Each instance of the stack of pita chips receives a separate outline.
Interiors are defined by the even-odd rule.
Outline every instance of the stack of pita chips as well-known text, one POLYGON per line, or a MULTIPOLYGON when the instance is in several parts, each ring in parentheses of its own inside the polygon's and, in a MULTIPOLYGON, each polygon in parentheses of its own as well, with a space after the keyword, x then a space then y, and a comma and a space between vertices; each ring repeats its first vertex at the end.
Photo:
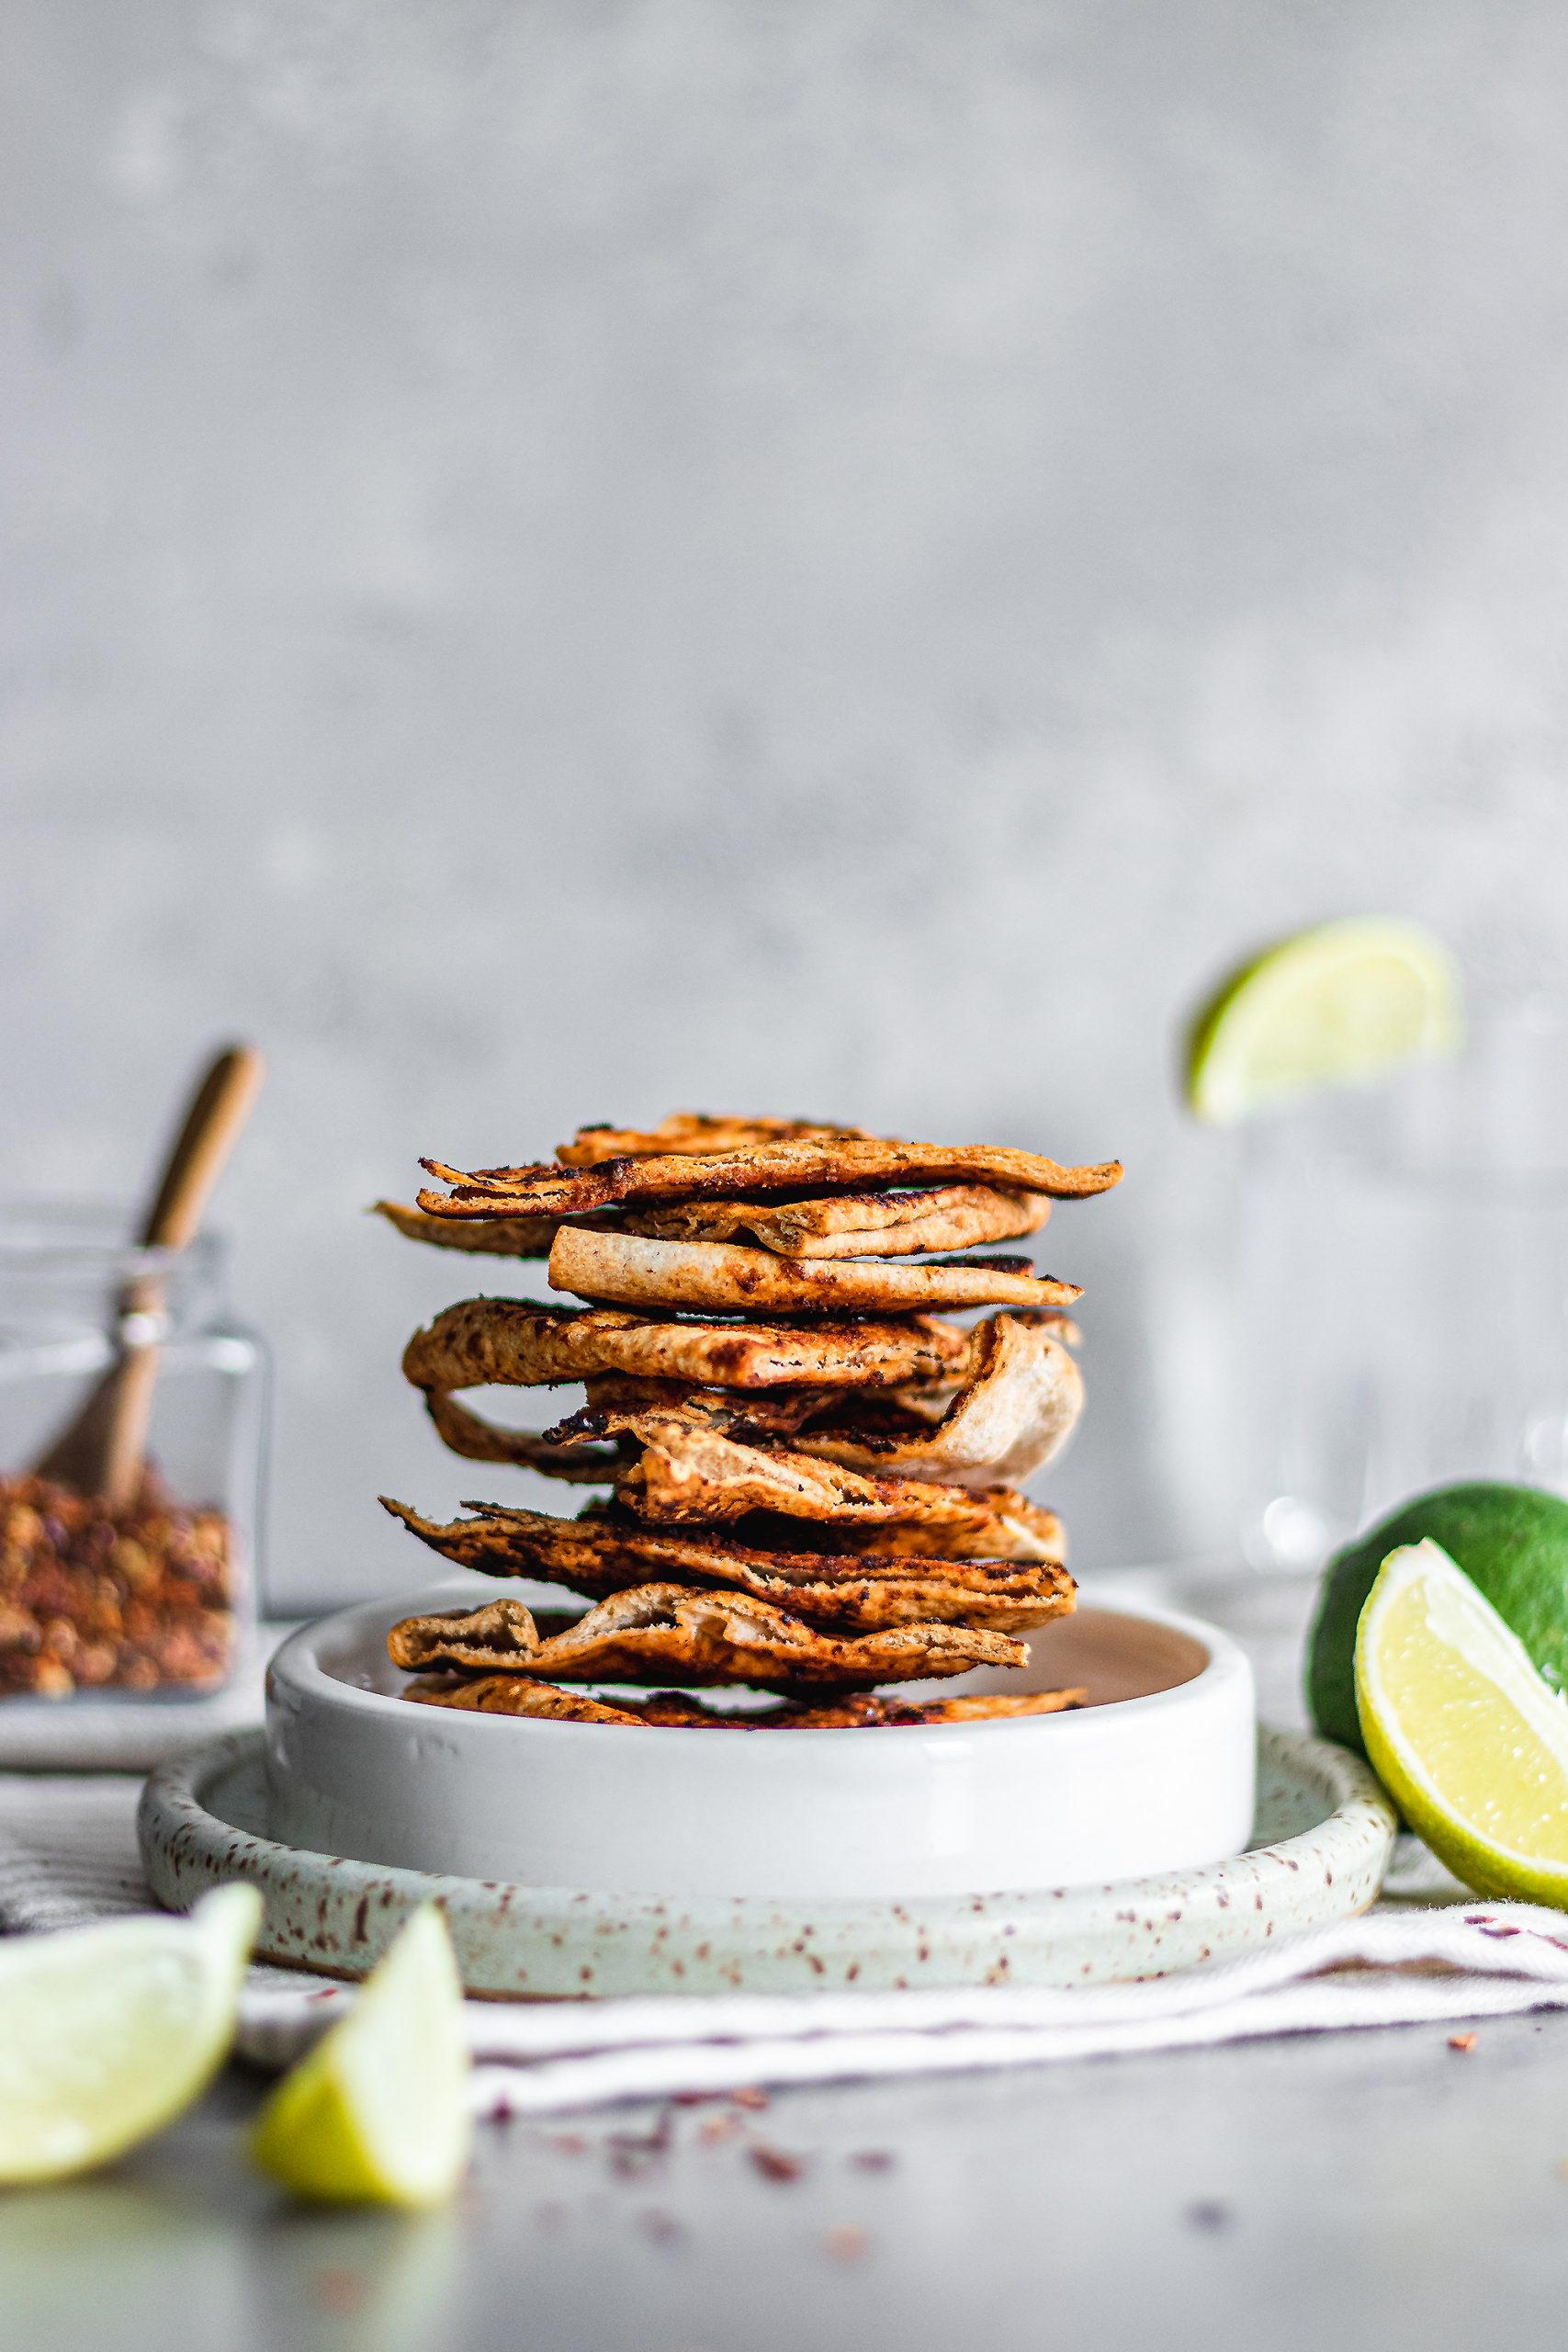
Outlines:
POLYGON ((563 1483, 603 1489, 571 1518, 479 1501, 445 1525, 385 1497, 386 1507, 427 1544, 468 1569, 559 1584, 595 1605, 557 1617, 514 1598, 395 1625, 388 1645, 416 1702, 485 1712, 619 1724, 806 1727, 942 1722, 1060 1709, 1076 1692, 983 1693, 915 1703, 881 1687, 1026 1663, 1022 1634, 1073 1608, 1061 1523, 1018 1489, 1065 1442, 1082 1405, 1068 1309, 1079 1291, 990 1246, 1038 1233, 1056 1200, 1101 1193, 1120 1180, 1120 1164, 1072 1168, 1016 1149, 912 1144, 804 1122, 680 1115, 648 1132, 586 1127, 547 1164, 466 1171, 423 1162, 442 1188, 378 1209, 409 1238, 451 1250, 547 1261, 547 1283, 581 1306, 478 1296, 449 1307, 411 1340, 402 1363, 446 1444, 470 1461, 526 1465, 563 1483), (583 1384, 587 1404, 537 1434, 494 1426, 460 1399, 477 1386, 583 1384), (776 1695, 761 1712, 705 1705, 691 1690, 728 1684, 776 1695), (595 1697, 583 1685, 652 1690, 651 1698, 595 1697), (965 1326, 942 1311, 992 1310, 965 1326))

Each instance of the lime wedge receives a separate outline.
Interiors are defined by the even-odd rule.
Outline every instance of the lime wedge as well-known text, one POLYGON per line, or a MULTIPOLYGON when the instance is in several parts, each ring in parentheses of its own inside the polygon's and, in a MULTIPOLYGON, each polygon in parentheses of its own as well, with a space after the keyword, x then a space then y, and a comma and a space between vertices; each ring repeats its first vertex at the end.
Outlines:
POLYGON ((107 2162, 171 2120, 195 2098, 219 2067, 232 2039, 239 1991, 263 1906, 254 1888, 234 1884, 207 1896, 189 1918, 149 1917, 0 1941, 0 2181, 37 2181, 62 2177, 107 2162))
POLYGON ((1355 1656, 1356 1691, 1363 1736, 1371 1761, 1413 1827, 1456 1876, 1483 1894, 1568 1908, 1568 1704, 1545 1684, 1520 1640, 1441 1547, 1428 1540, 1391 1552, 1378 1575, 1359 1622, 1355 1656))
POLYGON ((1188 1104, 1199 1117, 1213 1123, 1235 1124, 1276 1101, 1359 1080, 1420 1057, 1454 1051, 1462 1033, 1462 989, 1457 965, 1440 943, 1415 923, 1380 918, 1333 922, 1274 945, 1228 979, 1201 1012, 1190 1032, 1185 1079, 1188 1104))
POLYGON ((471 2132, 462 1988, 445 1921, 435 1905, 416 1910, 369 1976, 349 2013, 281 2083, 265 2106, 253 2135, 252 2153, 263 2168, 300 2196, 337 2202, 374 2201, 412 2207, 434 2205, 453 2194, 465 2165, 471 2132))

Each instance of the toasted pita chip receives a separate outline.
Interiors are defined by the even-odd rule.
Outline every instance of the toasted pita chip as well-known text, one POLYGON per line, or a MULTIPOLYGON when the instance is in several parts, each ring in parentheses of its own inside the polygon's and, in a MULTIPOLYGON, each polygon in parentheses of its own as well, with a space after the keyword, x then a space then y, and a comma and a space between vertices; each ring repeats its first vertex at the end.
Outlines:
POLYGON ((568 1383, 609 1371, 727 1386, 900 1385, 967 1366, 971 1334, 920 1314, 878 1322, 822 1323, 796 1329, 725 1321, 680 1321, 612 1310, 577 1310, 519 1300, 478 1298, 449 1306, 410 1340, 401 1363, 406 1379, 427 1391, 449 1391, 487 1385, 529 1385, 568 1383))
MULTIPOLYGON (((457 1402, 453 1393, 434 1388, 425 1392, 425 1404, 438 1433, 454 1452, 467 1459, 517 1464, 572 1483, 608 1483, 622 1465, 622 1450, 600 1442, 610 1425, 604 1414, 590 1405, 540 1433, 498 1426, 457 1402)), ((720 1399, 754 1398, 760 1410, 744 1421, 750 1437, 760 1442, 791 1432, 811 1419, 839 1419, 832 1408, 854 1395, 902 1397, 912 1392, 817 1389, 757 1392, 700 1389, 684 1383, 595 1374, 585 1383, 592 1395, 607 1394, 613 1404, 688 1415, 694 1426, 719 1428, 741 1418, 718 1410, 720 1399)), ((868 1425, 908 1434, 941 1416, 942 1402, 923 1422, 907 1412, 868 1425)), ((943 1401, 956 1390, 953 1384, 944 1384, 935 1392, 943 1401)))
POLYGON ((425 1398, 439 1434, 463 1459, 513 1463, 568 1483, 615 1486, 617 1502, 641 1519, 662 1524, 735 1525, 761 1514, 781 1522, 781 1549, 800 1539, 803 1521, 829 1549, 866 1547, 960 1559, 1028 1560, 1065 1558, 1065 1534, 1059 1520, 1010 1487, 968 1488, 955 1483, 868 1476, 799 1451, 741 1442, 722 1433, 705 1413, 676 1405, 648 1412, 612 1411, 575 1416, 621 1442, 597 1443, 588 1435, 525 1432, 498 1428, 437 1391, 425 1398))
POLYGON ((578 1441, 557 1442, 537 1432, 501 1428, 469 1410, 448 1392, 426 1391, 424 1404, 438 1434, 450 1450, 466 1459, 514 1464, 569 1483, 601 1484, 612 1479, 620 1464, 619 1448, 578 1441))
POLYGON ((854 1468, 900 1473, 971 1486, 1021 1483, 1057 1453, 1076 1424, 1083 1401, 1082 1382, 1076 1363, 1047 1329, 1002 1314, 975 1327, 976 1369, 937 1425, 917 1435, 883 1435, 855 1425, 806 1429, 794 1441, 799 1451, 854 1468))
MULTIPOLYGON (((824 1259, 942 1254, 1032 1235, 1046 1224, 1052 1204, 1048 1196, 979 1186, 953 1185, 904 1193, 837 1194, 784 1203, 702 1200, 626 1213, 592 1212, 577 1221, 662 1239, 720 1240, 746 1238, 781 1255, 824 1259)), ((408 1238, 448 1250, 522 1259, 546 1259, 563 1220, 554 1216, 493 1216, 468 1223, 391 1200, 379 1200, 373 1209, 408 1238)))
POLYGON ((876 1555, 901 1559, 912 1574, 912 1563, 923 1559, 947 1567, 959 1561, 1062 1562, 1066 1547, 1066 1533, 1055 1513, 1026 1505, 1027 1516, 1018 1520, 999 1514, 987 1521, 983 1536, 916 1520, 881 1524, 806 1521, 764 1511, 733 1524, 735 1538, 763 1551, 807 1549, 847 1562, 852 1556, 876 1555))
POLYGON ((942 1724, 1012 1718, 1067 1712, 1082 1706, 1088 1698, 1088 1688, 1080 1687, 1015 1694, 975 1693, 942 1701, 916 1702, 877 1691, 823 1705, 750 1712, 740 1718, 747 1727, 807 1729, 897 1726, 928 1727, 942 1724))
POLYGON ((552 1216, 503 1216, 468 1226, 401 1203, 382 1199, 373 1204, 373 1213, 379 1215, 406 1238, 439 1247, 475 1253, 530 1259, 547 1259, 561 1219, 552 1216))
POLYGON ((667 1202, 706 1196, 730 1197, 819 1186, 856 1191, 871 1184, 903 1186, 930 1182, 978 1182, 1064 1198, 1088 1196, 1111 1188, 1123 1173, 1119 1161, 1075 1168, 1011 1147, 947 1146, 869 1139, 769 1142, 714 1156, 677 1155, 611 1159, 592 1168, 571 1170, 549 1163, 464 1171, 430 1159, 421 1162, 433 1176, 455 1189, 450 1196, 422 1191, 417 1204, 430 1213, 457 1217, 579 1213, 621 1203, 667 1202))
MULTIPOLYGON (((766 1389, 723 1389, 684 1382, 603 1374, 584 1380, 587 1404, 555 1425, 546 1435, 558 1442, 607 1434, 613 1417, 622 1413, 682 1411, 727 1434, 757 1443, 789 1435, 809 1423, 849 1411, 852 1400, 881 1405, 907 1397, 908 1384, 874 1389, 830 1385, 766 1389)), ((963 1385, 961 1380, 946 1377, 931 1384, 934 1393, 949 1399, 963 1385)))
POLYGON ((864 1139, 866 1133, 863 1128, 802 1120, 763 1117, 755 1119, 675 1112, 651 1130, 618 1129, 606 1125, 580 1127, 570 1144, 558 1148, 557 1161, 567 1167, 590 1167, 615 1158, 680 1154, 710 1156, 782 1140, 864 1139))
POLYGON ((542 1639, 533 1612, 520 1600, 503 1598, 471 1611, 458 1610, 401 1621, 389 1631, 387 1649, 393 1664, 411 1671, 434 1661, 437 1648, 444 1667, 491 1672, 523 1667, 537 1654, 542 1639))
POLYGON ((915 1727, 1055 1713, 1080 1707, 1088 1697, 1087 1688, 1011 1694, 973 1694, 944 1701, 912 1702, 875 1691, 813 1706, 772 1705, 760 1709, 717 1709, 680 1691, 657 1692, 645 1701, 613 1705, 513 1673, 473 1678, 425 1675, 408 1684, 401 1696, 419 1703, 520 1717, 606 1723, 635 1726, 744 1730, 915 1727))
POLYGON ((870 1476, 798 1452, 746 1445, 718 1433, 697 1416, 641 1414, 609 1417, 611 1427, 637 1444, 637 1456, 617 1473, 616 1499, 643 1519, 662 1523, 732 1524, 760 1511, 830 1527, 835 1534, 863 1530, 874 1548, 892 1527, 920 1527, 931 1538, 930 1550, 948 1557, 1062 1561, 1065 1541, 1060 1521, 1008 1487, 973 1490, 956 1484, 870 1476))
POLYGON ((915 1265, 883 1261, 789 1260, 767 1250, 715 1242, 683 1242, 562 1227, 551 1249, 547 1277, 551 1286, 592 1301, 700 1312, 785 1315, 892 1314, 1005 1305, 1060 1308, 1082 1295, 1075 1285, 1038 1276, 1025 1260, 990 1260, 915 1265))
MULTIPOLYGON (((569 1720, 649 1727, 706 1728, 720 1725, 732 1712, 739 1722, 747 1720, 750 1713, 710 1708, 695 1698, 678 1691, 660 1691, 644 1701, 626 1700, 614 1703, 595 1700, 583 1691, 567 1690, 516 1673, 494 1673, 477 1676, 440 1672, 417 1676, 400 1694, 406 1701, 465 1711, 536 1719, 569 1720)), ((767 1710, 783 1717, 788 1709, 767 1710)))
MULTIPOLYGON (((1027 1660, 1027 1646, 998 1633, 949 1623, 910 1623, 857 1637, 826 1633, 766 1602, 728 1591, 694 1591, 676 1585, 649 1583, 599 1603, 568 1628, 541 1636, 531 1655, 515 1658, 533 1676, 554 1680, 698 1686, 738 1683, 779 1690, 870 1688, 883 1681, 950 1677, 979 1665, 1022 1666, 1027 1660)), ((515 1619, 501 1631, 505 1651, 485 1659, 496 1612, 509 1604, 494 1602, 482 1611, 410 1618, 392 1627, 387 1643, 393 1663, 411 1670, 504 1664, 522 1632, 515 1619)))
MULTIPOLYGON (((572 1483, 607 1483, 624 1464, 620 1448, 601 1443, 614 1418, 590 1405, 540 1433, 495 1425, 459 1403, 449 1391, 426 1391, 426 1407, 437 1431, 453 1451, 467 1459, 517 1464, 572 1483)), ((629 1408, 685 1416, 694 1427, 726 1429, 733 1422, 752 1442, 766 1442, 816 1419, 840 1424, 851 1397, 902 1398, 918 1392, 814 1389, 759 1392, 697 1389, 687 1384, 597 1375, 585 1384, 593 1394, 608 1391, 618 1408, 623 1395, 629 1408), (719 1409, 721 1398, 732 1407, 739 1397, 755 1400, 760 1409, 750 1416, 719 1409)), ((883 1433, 912 1434, 939 1419, 956 1385, 942 1384, 934 1410, 920 1417, 905 1410, 868 1418, 864 1425, 883 1433)))
POLYGON ((616 1499, 593 1499, 576 1515, 580 1523, 600 1521, 623 1529, 631 1524, 742 1545, 771 1559, 794 1554, 838 1563, 838 1573, 849 1575, 851 1560, 903 1564, 902 1573, 912 1576, 918 1560, 944 1574, 960 1564, 1027 1564, 1046 1559, 1061 1566, 1066 1547, 1066 1532, 1054 1513, 1027 1506, 1028 1519, 1021 1524, 997 1515, 985 1521, 984 1535, 914 1520, 869 1523, 809 1520, 762 1510, 734 1521, 704 1525, 687 1521, 647 1521, 616 1499), (1050 1532, 1047 1538, 1036 1532, 1037 1525, 1050 1532))
MULTIPOLYGON (((716 1533, 673 1532, 600 1519, 568 1520, 493 1505, 465 1505, 478 1515, 445 1524, 425 1520, 407 1506, 383 1496, 383 1507, 443 1556, 482 1574, 558 1581, 597 1600, 656 1583, 723 1589, 739 1603, 747 1595, 814 1625, 859 1634, 923 1623, 978 1625, 1007 1633, 1031 1630, 1073 1610, 1077 1587, 1059 1560, 1010 1561, 879 1554, 760 1551, 716 1533)), ((522 1610, 520 1601, 491 1606, 522 1610)), ((496 1657, 465 1664, 502 1664, 496 1657)))
MULTIPOLYGON (((858 1434, 878 1445, 918 1439, 942 1422, 964 1384, 954 1376, 882 1388, 820 1387, 767 1390, 721 1390, 680 1381, 604 1373, 585 1376, 589 1404, 544 1432, 522 1431, 492 1425, 440 1388, 426 1391, 427 1408, 445 1442, 467 1459, 520 1464, 556 1477, 581 1483, 604 1483, 620 1465, 615 1451, 597 1444, 626 1413, 673 1414, 745 1443, 770 1445, 811 1426, 844 1438, 858 1434)), ((1067 1346, 1078 1341, 1077 1327, 1066 1316, 1026 1311, 1010 1319, 1047 1331, 1067 1346)))
POLYGON ((407 1701, 455 1709, 532 1718, 631 1724, 644 1721, 640 1713, 597 1701, 583 1691, 569 1690, 515 1673, 493 1673, 473 1677, 438 1673, 421 1676, 407 1685, 400 1695, 407 1701))
MULTIPOLYGON (((373 1204, 373 1212, 382 1216, 406 1238, 446 1250, 520 1259, 546 1260, 563 1219, 554 1216, 501 1216, 475 1224, 464 1224, 402 1203, 381 1199, 373 1204)), ((600 1225, 619 1226, 619 1212, 590 1213, 577 1221, 590 1227, 600 1225)))
POLYGON ((971 1185, 952 1185, 908 1192, 844 1193, 789 1202, 697 1200, 626 1213, 622 1229, 660 1239, 724 1241, 744 1237, 783 1256, 829 1260, 950 1252, 1033 1234, 1046 1223, 1053 1204, 1047 1195, 971 1185))
POLYGON ((974 1327, 970 1369, 958 1389, 931 1382, 929 1395, 915 1387, 718 1393, 706 1386, 604 1380, 590 1383, 588 1406, 548 1433, 558 1441, 604 1433, 618 1409, 676 1409, 741 1442, 769 1443, 784 1437, 797 1452, 854 1469, 976 1487, 1021 1483, 1055 1454, 1070 1434, 1081 1409, 1084 1391, 1077 1365, 1057 1337, 1062 1319, 1027 1315, 995 1316, 974 1327))
MULTIPOLYGON (((734 1390, 681 1382, 608 1374, 586 1377, 587 1405, 546 1433, 562 1442, 576 1434, 604 1434, 597 1419, 602 1409, 656 1410, 680 1408, 702 1416, 714 1427, 754 1443, 842 1418, 906 1434, 940 1422, 968 1382, 979 1351, 972 1332, 969 1356, 963 1367, 933 1378, 877 1387, 857 1386, 734 1390)), ((1026 1327, 1043 1329, 1068 1348, 1079 1341, 1078 1329, 1067 1317, 1017 1310, 1010 1318, 1026 1327)))

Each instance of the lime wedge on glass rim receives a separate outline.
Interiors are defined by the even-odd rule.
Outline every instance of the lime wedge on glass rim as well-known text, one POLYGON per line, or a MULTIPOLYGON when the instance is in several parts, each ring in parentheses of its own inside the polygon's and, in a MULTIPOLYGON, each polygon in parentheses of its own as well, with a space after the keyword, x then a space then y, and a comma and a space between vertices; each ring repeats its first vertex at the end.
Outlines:
POLYGON ((232 2037, 241 1984, 263 1907, 254 1888, 234 1884, 206 1896, 190 1917, 141 1917, 0 1941, 0 2181, 16 2182, 57 2178, 108 2161, 173 2120, 199 2094, 223 2060, 232 2037))
POLYGON ((1568 1908, 1568 1704, 1546 1684, 1521 1642, 1471 1580, 1438 1544, 1427 1540, 1392 1552, 1381 1568, 1360 1618, 1354 1657, 1357 1702, 1369 1758, 1410 1825, 1454 1875, 1483 1894, 1568 1908))
POLYGON ((1462 1034, 1462 990, 1458 967, 1442 944, 1418 925, 1392 918, 1355 918, 1328 922, 1272 946, 1229 978, 1201 1012, 1189 1033, 1185 1074, 1188 1104, 1198 1117, 1217 1124, 1236 1123, 1275 1102, 1367 1079, 1413 1060, 1456 1050, 1462 1034))
POLYGON ((378 2202, 409 2207, 433 2206, 454 2193, 467 2161, 472 2130, 462 1986, 444 1917, 434 1903, 414 1912, 365 1982, 349 2012, 284 2079, 264 2107, 254 2132, 251 2153, 261 2167, 299 2196, 335 2202, 378 2202))

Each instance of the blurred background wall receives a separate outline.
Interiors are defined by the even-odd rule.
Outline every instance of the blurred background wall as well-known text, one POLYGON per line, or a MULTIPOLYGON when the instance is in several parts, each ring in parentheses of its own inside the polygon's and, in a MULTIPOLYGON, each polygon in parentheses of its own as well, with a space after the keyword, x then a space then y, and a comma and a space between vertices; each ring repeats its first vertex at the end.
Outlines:
POLYGON ((383 1487, 439 1508, 475 1487, 427 1434, 396 1363, 413 1320, 480 1282, 360 1216, 378 1192, 411 1193, 421 1150, 463 1163, 531 1157, 583 1118, 641 1119, 676 1104, 805 1111, 1130 1163, 1120 1195, 1058 1216, 1042 1261, 1085 1282, 1090 1417, 1048 1493, 1070 1512, 1080 1565, 1202 1551, 1229 1539, 1221 1284, 1230 1145, 1184 1132, 1172 1091, 1173 1038, 1196 989, 1253 941, 1325 914, 1386 906, 1434 922, 1486 993, 1564 981, 1568 586, 1568 15, 1551 0, 1367 0, 1306 9, 1146 0, 7 0, 0 81, 5 430, 0 439, 0 1190, 132 1192, 199 1051, 235 1032, 269 1052, 271 1086, 223 1196, 242 1298, 278 1351, 273 1585, 283 1600, 424 1575, 370 1498, 383 1487))

